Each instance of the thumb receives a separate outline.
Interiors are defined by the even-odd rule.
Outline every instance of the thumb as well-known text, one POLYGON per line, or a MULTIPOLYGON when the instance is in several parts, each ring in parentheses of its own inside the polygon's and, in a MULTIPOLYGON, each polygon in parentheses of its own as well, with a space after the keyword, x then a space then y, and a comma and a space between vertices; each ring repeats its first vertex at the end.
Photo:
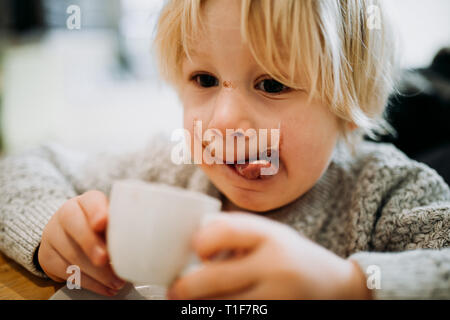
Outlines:
POLYGON ((109 208, 109 203, 108 199, 105 194, 100 191, 95 190, 91 190, 78 197, 78 202, 84 213, 91 228, 96 232, 103 232, 105 229, 107 224, 109 208))
POLYGON ((96 219, 98 220, 94 220, 93 225, 92 227, 95 232, 104 232, 106 228, 108 219, 108 216, 107 211, 105 211, 96 219))
POLYGON ((239 253, 240 252, 250 251, 263 241, 264 236, 259 230, 252 225, 252 219, 248 219, 246 215, 237 214, 232 216, 223 216, 218 218, 202 227, 194 237, 193 242, 194 249, 201 259, 214 259, 219 256, 225 251, 225 255, 229 255, 229 252, 239 253))

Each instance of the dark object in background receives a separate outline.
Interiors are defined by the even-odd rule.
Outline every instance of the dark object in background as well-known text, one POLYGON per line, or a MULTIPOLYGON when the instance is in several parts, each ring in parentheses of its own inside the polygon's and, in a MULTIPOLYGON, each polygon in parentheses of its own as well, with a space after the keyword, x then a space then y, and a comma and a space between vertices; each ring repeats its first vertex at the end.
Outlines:
POLYGON ((45 26, 43 14, 42 0, 2 0, 2 10, 6 11, 4 19, 6 19, 2 27, 6 28, 7 30, 16 34, 21 34, 37 30, 42 30, 45 26))
POLYGON ((450 183, 450 47, 440 50, 429 67, 405 72, 399 87, 400 93, 391 97, 390 104, 386 110, 385 118, 393 127, 397 133, 396 137, 386 135, 380 137, 379 141, 392 143, 411 158, 426 163, 440 174, 449 185, 450 183))

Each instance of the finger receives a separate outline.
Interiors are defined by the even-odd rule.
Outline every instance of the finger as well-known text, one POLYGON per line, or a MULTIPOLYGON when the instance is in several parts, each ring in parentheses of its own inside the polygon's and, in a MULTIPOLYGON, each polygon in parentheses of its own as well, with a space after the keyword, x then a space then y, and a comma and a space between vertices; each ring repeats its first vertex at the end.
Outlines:
MULTIPOLYGON (((51 274, 58 279, 63 280, 58 282, 66 281, 71 274, 67 273, 67 269, 70 265, 53 247, 49 249, 48 255, 52 261, 48 264, 52 266, 47 274, 51 274)), ((81 271, 80 278, 80 286, 86 289, 102 295, 108 296, 112 296, 117 294, 117 290, 114 290, 105 286, 99 282, 85 274, 81 271)))
POLYGON ((56 228, 50 238, 52 245, 61 256, 72 265, 78 265, 83 272, 104 285, 116 290, 122 289, 126 282, 118 278, 114 273, 110 265, 106 264, 105 266, 99 267, 94 266, 76 242, 61 228, 56 228))
POLYGON ((247 217, 243 215, 234 215, 231 217, 222 217, 214 220, 200 229, 195 236, 193 242, 194 249, 201 259, 206 259, 222 251, 239 251, 241 252, 251 250, 258 246, 263 241, 264 237, 261 231, 250 223, 248 221, 247 217))
POLYGON ((82 195, 76 198, 80 206, 87 218, 87 220, 92 229, 97 232, 102 232, 106 228, 107 220, 109 209, 109 203, 107 198, 105 194, 100 191, 95 190, 91 190, 86 192, 82 195))
POLYGON ((212 298, 208 298, 206 299, 215 300, 272 300, 274 296, 270 294, 270 290, 268 292, 264 286, 258 284, 249 287, 237 293, 234 293, 229 295, 225 295, 217 296, 212 298))
POLYGON ((101 266, 105 265, 108 259, 107 255, 106 246, 104 242, 99 235, 94 232, 89 225, 85 216, 77 201, 76 200, 72 200, 65 203, 62 213, 59 216, 60 223, 64 230, 81 248, 95 266, 101 266))
POLYGON ((80 283, 81 287, 104 296, 113 296, 117 295, 118 291, 119 290, 112 289, 105 286, 101 283, 94 279, 88 275, 82 272, 81 275, 81 279, 80 283))
POLYGON ((199 269, 188 274, 177 280, 172 286, 169 291, 169 297, 176 299, 199 299, 214 296, 225 295, 233 292, 242 290, 255 284, 259 277, 258 273, 253 271, 258 269, 253 264, 253 260, 249 256, 242 258, 216 262, 207 263, 199 269))
POLYGON ((38 256, 39 262, 42 269, 51 279, 57 282, 64 282, 65 277, 61 277, 57 275, 58 273, 57 271, 65 267, 65 265, 59 256, 56 250, 51 246, 49 241, 42 241, 39 249, 38 256))
POLYGON ((48 277, 54 281, 57 282, 61 283, 67 281, 64 279, 59 277, 54 274, 49 270, 44 270, 48 277))

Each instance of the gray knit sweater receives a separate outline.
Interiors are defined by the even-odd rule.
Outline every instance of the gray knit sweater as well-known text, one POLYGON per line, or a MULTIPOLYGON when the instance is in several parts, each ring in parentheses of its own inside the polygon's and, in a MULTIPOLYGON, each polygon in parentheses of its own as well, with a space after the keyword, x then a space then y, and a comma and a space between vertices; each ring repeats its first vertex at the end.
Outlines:
MULTIPOLYGON (((265 216, 289 225, 300 233, 342 257, 350 258, 358 262, 367 275, 376 299, 419 298, 450 299, 450 189, 436 172, 425 165, 411 160, 391 145, 361 142, 354 157, 345 147, 336 148, 329 166, 318 182, 306 193, 295 201, 279 209, 268 212, 265 216)), ((40 242, 43 229, 50 218, 67 199, 91 189, 101 190, 108 195, 113 181, 117 179, 132 178, 169 184, 205 193, 218 198, 223 197, 199 168, 193 165, 175 165, 170 160, 170 146, 166 143, 157 143, 156 139, 141 150, 124 154, 110 151, 87 154, 50 143, 19 154, 12 154, 0 160, 0 250, 34 274, 45 277, 37 268, 33 261, 33 255, 40 242)))

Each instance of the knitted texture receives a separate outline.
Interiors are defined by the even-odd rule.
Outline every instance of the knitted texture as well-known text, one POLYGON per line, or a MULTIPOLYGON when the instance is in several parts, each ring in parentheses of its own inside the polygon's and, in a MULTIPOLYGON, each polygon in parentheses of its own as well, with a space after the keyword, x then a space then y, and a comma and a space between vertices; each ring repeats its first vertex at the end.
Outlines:
MULTIPOLYGON (((379 269, 379 286, 373 289, 373 296, 378 299, 419 298, 450 299, 450 190, 441 177, 432 169, 421 163, 411 160, 390 144, 361 142, 353 156, 343 144, 337 147, 326 171, 311 189, 293 202, 264 214, 268 218, 287 224, 298 232, 340 256, 355 260, 368 275, 374 266, 379 269)), ((204 193, 223 200, 223 196, 196 165, 174 165, 170 159, 171 145, 164 139, 160 137, 151 141, 142 149, 131 153, 103 152, 88 154, 65 148, 57 144, 46 144, 19 154, 9 155, 0 160, 0 250, 34 274, 45 277, 33 264, 33 255, 40 242, 43 229, 50 218, 65 201, 88 190, 97 189, 108 195, 114 180, 132 178, 172 185, 204 193)))

